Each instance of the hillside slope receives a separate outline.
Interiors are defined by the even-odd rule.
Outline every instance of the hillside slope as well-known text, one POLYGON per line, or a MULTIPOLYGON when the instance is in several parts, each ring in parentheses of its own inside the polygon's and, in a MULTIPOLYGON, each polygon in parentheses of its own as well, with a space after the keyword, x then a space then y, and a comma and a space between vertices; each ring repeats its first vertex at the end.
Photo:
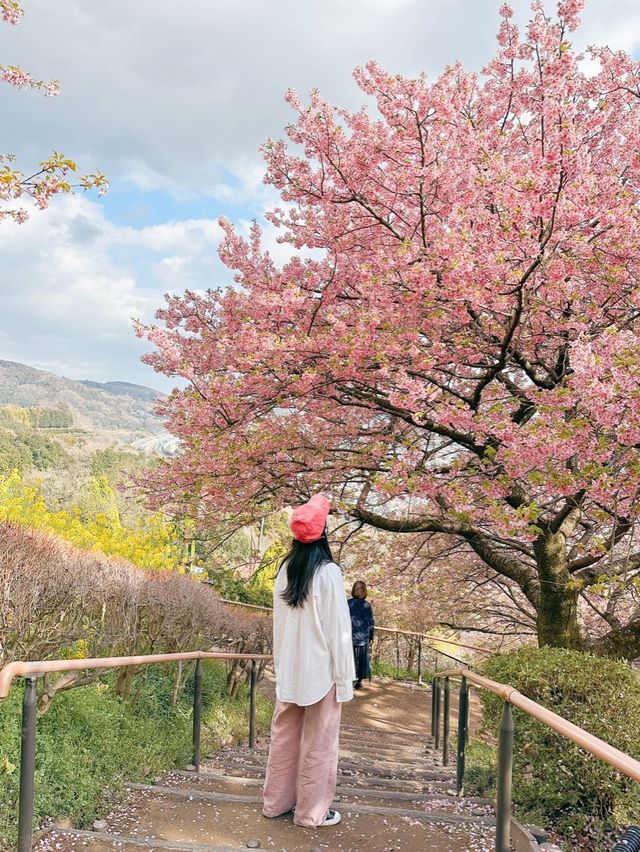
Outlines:
POLYGON ((164 395, 152 389, 124 382, 101 383, 89 381, 78 381, 58 376, 52 373, 12 361, 0 360, 0 405, 33 406, 54 407, 65 404, 70 408, 74 416, 74 426, 93 430, 129 430, 156 434, 162 431, 163 423, 153 412, 154 400, 164 395))

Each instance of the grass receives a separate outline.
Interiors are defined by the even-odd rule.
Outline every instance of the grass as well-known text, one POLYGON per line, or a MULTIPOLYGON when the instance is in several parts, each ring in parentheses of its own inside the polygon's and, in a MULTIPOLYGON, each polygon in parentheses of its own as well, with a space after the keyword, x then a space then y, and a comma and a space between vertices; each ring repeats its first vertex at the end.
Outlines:
POLYGON ((497 748, 479 739, 473 739, 468 742, 466 750, 464 790, 466 795, 491 798, 495 797, 497 781, 497 748))
MULTIPOLYGON (((111 677, 91 686, 74 689, 58 695, 48 713, 39 720, 36 775, 35 821, 37 826, 47 817, 69 817, 76 827, 86 827, 110 809, 128 781, 141 781, 172 768, 183 767, 191 762, 191 751, 193 676, 189 681, 174 710, 170 701, 173 673, 169 667, 156 666, 139 673, 132 694, 136 695, 135 702, 126 702, 115 695, 111 677)), ((248 688, 243 685, 234 700, 226 695, 226 671, 222 664, 206 661, 203 668, 203 718, 202 745, 203 755, 224 743, 246 739, 248 727, 248 688)), ((22 687, 13 688, 8 700, 0 702, 0 849, 8 851, 16 848, 22 687)), ((258 730, 264 730, 269 725, 272 703, 258 694, 257 715, 258 730)))

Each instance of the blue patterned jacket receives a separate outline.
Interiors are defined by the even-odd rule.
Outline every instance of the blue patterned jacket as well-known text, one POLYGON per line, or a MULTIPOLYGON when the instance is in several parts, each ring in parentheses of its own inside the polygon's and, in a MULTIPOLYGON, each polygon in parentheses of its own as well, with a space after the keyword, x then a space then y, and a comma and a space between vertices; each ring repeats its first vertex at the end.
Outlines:
POLYGON ((358 598, 350 598, 348 601, 351 617, 352 627, 352 640, 354 646, 366 644, 374 638, 374 618, 372 608, 368 601, 358 598))

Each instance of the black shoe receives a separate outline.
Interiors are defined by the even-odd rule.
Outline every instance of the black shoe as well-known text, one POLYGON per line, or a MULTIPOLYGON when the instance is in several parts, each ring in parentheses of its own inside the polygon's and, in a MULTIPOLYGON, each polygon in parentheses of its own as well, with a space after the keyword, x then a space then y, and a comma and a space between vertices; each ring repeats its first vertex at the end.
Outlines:
POLYGON ((361 689, 362 687, 362 681, 363 680, 359 679, 355 682, 354 687, 356 689, 361 689))

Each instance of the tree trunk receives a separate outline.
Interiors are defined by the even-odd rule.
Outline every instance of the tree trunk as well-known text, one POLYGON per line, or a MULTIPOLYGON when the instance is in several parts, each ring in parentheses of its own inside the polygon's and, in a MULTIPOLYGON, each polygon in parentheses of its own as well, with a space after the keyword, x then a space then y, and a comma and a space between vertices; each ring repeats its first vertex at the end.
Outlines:
POLYGON ((173 687, 171 697, 171 708, 175 710, 181 689, 183 665, 183 661, 179 660, 177 664, 173 687))
POLYGON ((38 700, 38 711, 40 715, 45 715, 49 710, 56 695, 60 692, 96 683, 106 672, 90 671, 71 671, 62 673, 55 678, 49 676, 45 676, 42 692, 38 700))
POLYGON ((407 668, 410 674, 413 673, 414 660, 415 656, 415 646, 414 637, 408 637, 409 641, 408 653, 407 662, 407 668))
POLYGON ((583 641, 580 633, 577 616, 577 604, 578 594, 574 591, 568 592, 562 589, 541 589, 539 606, 536 619, 538 640, 539 646, 552 646, 570 649, 579 650, 583 649, 583 641))
POLYGON ((540 581, 539 601, 537 607, 537 633, 539 646, 552 646, 577 650, 583 649, 584 645, 578 622, 578 608, 579 586, 573 582, 567 567, 565 538, 563 533, 544 533, 536 541, 534 545, 540 581))
POLYGON ((126 667, 122 667, 119 671, 116 681, 115 691, 118 696, 124 700, 128 700, 130 696, 133 683, 138 667, 136 666, 130 666, 126 667))

